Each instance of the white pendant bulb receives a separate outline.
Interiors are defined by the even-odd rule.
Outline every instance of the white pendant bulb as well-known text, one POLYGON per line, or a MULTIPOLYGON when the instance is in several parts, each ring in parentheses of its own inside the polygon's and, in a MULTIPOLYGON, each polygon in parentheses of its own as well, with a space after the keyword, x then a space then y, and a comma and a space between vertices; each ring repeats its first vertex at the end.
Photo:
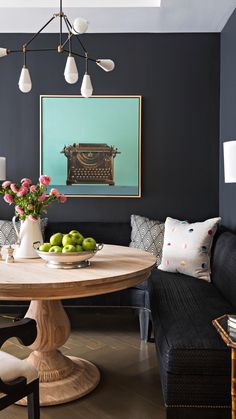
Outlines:
POLYGON ((73 24, 72 33, 76 35, 78 34, 82 34, 86 32, 88 28, 88 21, 85 19, 81 17, 79 17, 75 19, 73 24))
POLYGON ((32 87, 32 84, 30 74, 28 68, 24 65, 21 71, 21 72, 18 84, 19 88, 23 93, 27 93, 31 91, 32 87))
POLYGON ((93 87, 92 85, 90 76, 86 73, 85 72, 83 79, 81 87, 81 94, 82 96, 87 98, 92 96, 93 91, 93 87))
POLYGON ((105 71, 108 72, 112 71, 115 67, 115 62, 110 59, 98 59, 97 61, 96 59, 96 64, 100 67, 105 71))
POLYGON ((8 54, 8 50, 5 48, 0 48, 0 58, 6 56, 8 54))
POLYGON ((65 68, 64 72, 64 76, 67 83, 72 84, 76 83, 78 80, 79 76, 75 60, 73 56, 69 55, 67 59, 65 68))

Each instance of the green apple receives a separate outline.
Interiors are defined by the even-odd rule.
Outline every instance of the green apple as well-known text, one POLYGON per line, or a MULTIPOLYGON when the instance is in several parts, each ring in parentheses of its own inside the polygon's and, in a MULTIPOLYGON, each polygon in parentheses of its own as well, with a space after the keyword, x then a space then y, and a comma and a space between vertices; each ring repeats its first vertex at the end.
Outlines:
POLYGON ((67 235, 64 235, 62 239, 62 243, 63 247, 70 245, 76 246, 75 245, 77 244, 75 238, 74 239, 73 235, 69 234, 65 234, 67 235))
POLYGON ((71 234, 79 233, 79 231, 77 230, 73 230, 68 233, 71 234))
POLYGON ((82 246, 78 244, 79 245, 74 246, 76 247, 76 251, 79 252, 83 252, 83 247, 82 246))
POLYGON ((67 253, 76 252, 76 247, 73 245, 67 245, 63 247, 62 251, 63 253, 67 253))
POLYGON ((49 249, 50 254, 51 253, 61 253, 62 252, 62 248, 59 246, 55 246, 57 245, 53 246, 49 249))
POLYGON ((85 238, 82 243, 82 246, 85 251, 90 251, 95 250, 96 246, 96 240, 91 237, 87 237, 89 238, 85 238))
POLYGON ((45 252, 49 252, 49 249, 52 247, 50 243, 44 243, 40 245, 39 250, 40 251, 45 252))
POLYGON ((69 235, 71 235, 74 239, 76 242, 76 244, 81 245, 84 239, 83 235, 81 233, 77 232, 74 230, 70 232, 69 235))
POLYGON ((62 245, 62 241, 63 235, 62 233, 56 233, 52 235, 50 239, 50 244, 53 246, 60 246, 62 245))

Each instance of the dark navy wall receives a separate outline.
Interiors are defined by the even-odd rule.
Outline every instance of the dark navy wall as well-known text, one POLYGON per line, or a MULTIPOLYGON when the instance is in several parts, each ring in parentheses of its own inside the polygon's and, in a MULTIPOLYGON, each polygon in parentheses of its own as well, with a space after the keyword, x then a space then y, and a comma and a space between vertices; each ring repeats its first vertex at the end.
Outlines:
POLYGON ((235 11, 228 22, 221 34, 221 89, 220 112, 220 193, 219 197, 220 209, 220 214, 224 225, 232 230, 236 231, 236 184, 224 184, 223 144, 224 141, 236 139, 236 52, 235 48, 236 42, 236 11, 235 11))
MULTIPOLYGON (((166 215, 192 220, 200 220, 218 215, 219 192, 218 188, 219 88, 220 50, 220 34, 88 34, 83 37, 91 55, 112 58, 116 63, 116 70, 111 73, 105 73, 96 66, 91 68, 95 94, 137 94, 143 96, 142 137, 142 199, 100 198, 70 198, 65 206, 53 205, 49 212, 49 218, 56 220, 81 220, 128 221, 131 213, 137 213, 165 220, 166 215)), ((22 63, 19 55, 12 55, 0 60, 0 155, 7 157, 7 165, 8 178, 15 181, 23 177, 30 177, 37 181, 39 170, 39 94, 79 94, 80 85, 70 86, 64 82, 63 74, 66 57, 58 54, 44 53, 44 55, 31 55, 28 61, 33 83, 33 91, 27 95, 20 93, 17 84, 22 63)), ((29 36, 22 34, 0 34, 0 45, 13 49, 27 40, 29 36)), ((45 47, 57 41, 56 34, 43 34, 37 42, 37 46, 45 47)), ((0 218, 9 218, 12 214, 12 209, 0 201, 0 218)), ((83 65, 79 71, 83 74, 83 65)), ((63 124, 63 120, 57 122, 63 124)))

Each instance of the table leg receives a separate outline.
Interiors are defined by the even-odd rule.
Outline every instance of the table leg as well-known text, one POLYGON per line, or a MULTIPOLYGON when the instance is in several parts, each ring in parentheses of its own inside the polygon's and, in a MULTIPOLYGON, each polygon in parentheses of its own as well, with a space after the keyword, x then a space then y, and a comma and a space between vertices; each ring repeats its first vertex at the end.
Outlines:
MULTIPOLYGON (((25 316, 36 320, 38 333, 37 338, 30 348, 34 350, 26 360, 34 365, 37 369, 39 373, 40 383, 40 405, 43 406, 61 404, 77 399, 91 392, 98 384, 100 380, 100 375, 99 371, 95 365, 81 358, 64 356, 58 349, 66 342, 70 334, 70 323, 61 301, 47 300, 43 301, 39 300, 33 300, 25 316)), ((26 400, 22 399, 18 404, 26 404, 26 400)))
POLYGON ((231 401, 232 405, 231 410, 232 408, 232 419, 236 419, 236 350, 233 348, 231 348, 231 401))

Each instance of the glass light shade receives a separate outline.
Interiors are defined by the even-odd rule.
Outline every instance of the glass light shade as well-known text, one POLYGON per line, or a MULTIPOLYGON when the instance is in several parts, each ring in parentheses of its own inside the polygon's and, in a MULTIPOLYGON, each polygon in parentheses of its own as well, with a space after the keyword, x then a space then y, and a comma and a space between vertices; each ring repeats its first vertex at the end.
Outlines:
POLYGON ((29 71, 27 67, 23 66, 23 68, 22 68, 18 84, 20 90, 24 93, 29 93, 32 88, 32 84, 30 75, 29 71))
POLYGON ((224 169, 225 183, 235 183, 236 181, 236 141, 230 141, 223 143, 224 161, 224 169))
POLYGON ((2 181, 6 180, 6 158, 4 157, 0 157, 0 181, 2 181))
POLYGON ((86 32, 88 28, 88 21, 85 19, 81 17, 79 17, 75 19, 73 24, 72 33, 76 35, 77 34, 82 34, 86 32))
POLYGON ((6 48, 0 48, 0 58, 6 56, 8 53, 6 48))
POLYGON ((64 72, 64 76, 67 83, 72 84, 76 83, 78 80, 79 76, 75 60, 73 56, 68 56, 64 72))
POLYGON ((84 97, 88 98, 88 97, 92 96, 93 91, 93 87, 92 85, 90 76, 86 73, 84 75, 81 87, 81 95, 84 97))
POLYGON ((96 62, 99 67, 101 67, 104 71, 109 72, 113 70, 115 66, 115 63, 110 59, 98 59, 96 62))

